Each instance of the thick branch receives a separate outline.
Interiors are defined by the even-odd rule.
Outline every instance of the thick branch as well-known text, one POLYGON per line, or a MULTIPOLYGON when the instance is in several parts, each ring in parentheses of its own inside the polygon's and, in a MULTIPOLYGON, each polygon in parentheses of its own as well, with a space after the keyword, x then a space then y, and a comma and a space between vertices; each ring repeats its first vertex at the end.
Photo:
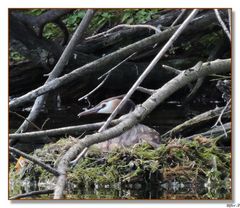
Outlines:
MULTIPOLYGON (((56 78, 61 74, 67 62, 72 54, 76 44, 82 37, 92 18, 94 14, 94 10, 88 10, 85 16, 79 25, 73 36, 71 40, 63 52, 57 63, 52 71, 49 75, 48 79, 46 80, 46 84, 47 83, 56 78)), ((36 99, 30 113, 27 118, 20 127, 17 131, 18 132, 23 132, 27 130, 29 123, 27 120, 31 121, 35 120, 39 113, 47 97, 47 93, 46 95, 41 96, 36 99)))
MULTIPOLYGON (((223 107, 215 109, 203 113, 192 118, 193 119, 188 120, 181 124, 175 127, 161 136, 164 138, 169 137, 174 137, 181 134, 186 130, 191 129, 192 131, 194 127, 198 127, 198 129, 200 124, 205 123, 211 121, 219 116, 223 109, 223 107)), ((231 112, 227 111, 226 110, 225 114, 229 114, 231 112)))
POLYGON ((51 194, 55 191, 51 189, 47 190, 34 191, 21 194, 11 197, 10 200, 14 200, 28 197, 36 196, 46 194, 51 194))
MULTIPOLYGON (((15 108, 41 95, 58 88, 82 76, 100 71, 102 70, 102 67, 106 67, 103 69, 107 70, 106 66, 110 67, 120 60, 125 58, 135 52, 143 50, 150 45, 153 45, 157 43, 161 43, 169 39, 173 34, 180 26, 176 26, 171 29, 166 30, 159 34, 157 34, 147 38, 125 47, 117 51, 107 55, 97 60, 83 66, 77 69, 72 72, 54 80, 45 85, 34 90, 16 99, 11 101, 9 105, 10 108, 15 108)), ((212 20, 214 20, 215 14, 209 15, 196 18, 185 30, 184 34, 191 33, 199 28, 205 28, 209 25, 207 23, 212 20)))
POLYGON ((70 161, 74 159, 84 148, 96 143, 102 142, 119 135, 124 131, 129 129, 142 120, 158 105, 166 99, 175 92, 183 87, 187 84, 199 78, 199 77, 214 73, 218 74, 230 72, 231 64, 230 60, 219 60, 207 63, 204 63, 201 68, 197 71, 191 69, 184 71, 176 77, 174 78, 159 89, 151 96, 141 105, 137 106, 134 111, 127 116, 126 119, 114 127, 108 129, 100 133, 96 133, 92 135, 88 135, 82 139, 76 144, 70 148, 67 152, 62 158, 58 165, 58 169, 62 174, 58 177, 57 182, 54 193, 54 198, 59 199, 63 197, 63 192, 65 187, 66 179, 66 174, 70 161))
MULTIPOLYGON (((19 134, 21 133, 19 133, 9 134, 10 141, 15 143, 16 141, 26 143, 32 143, 34 139, 45 136, 51 137, 56 136, 67 134, 72 135, 79 135, 81 132, 86 131, 92 131, 100 128, 104 123, 105 122, 97 122, 99 123, 87 124, 83 125, 73 126, 66 127, 53 129, 48 130, 29 132, 19 134)), ((119 123, 121 120, 119 119, 117 119, 113 121, 112 120, 111 125, 115 125, 119 123)))
POLYGON ((114 110, 105 123, 101 128, 99 131, 106 129, 111 121, 111 120, 115 118, 115 117, 118 113, 120 108, 122 108, 128 99, 130 99, 131 95, 134 93, 137 88, 151 71, 160 59, 174 42, 184 30, 194 17, 197 13, 198 11, 199 10, 195 9, 178 29, 159 52, 141 75, 128 92, 118 105, 114 110))

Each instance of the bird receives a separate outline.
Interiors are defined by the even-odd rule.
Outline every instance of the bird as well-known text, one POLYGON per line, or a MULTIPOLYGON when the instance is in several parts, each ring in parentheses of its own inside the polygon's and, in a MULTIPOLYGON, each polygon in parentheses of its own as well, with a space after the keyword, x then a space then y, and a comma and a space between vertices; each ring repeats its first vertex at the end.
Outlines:
MULTIPOLYGON (((107 141, 102 142, 95 145, 98 148, 104 152, 108 152, 114 150, 112 149, 120 148, 125 147, 123 148, 130 147, 131 147, 137 144, 145 142, 149 144, 151 147, 156 148, 160 145, 161 138, 159 133, 155 130, 145 125, 141 124, 137 124, 119 136, 116 137, 107 141)), ((97 105, 78 114, 78 117, 86 116, 92 114, 111 114, 121 101, 125 95, 122 95, 118 96, 112 97, 102 101, 98 104, 97 105)), ((134 110, 135 108, 135 103, 130 99, 128 99, 125 104, 120 110, 118 115, 120 116, 130 112, 134 110)))

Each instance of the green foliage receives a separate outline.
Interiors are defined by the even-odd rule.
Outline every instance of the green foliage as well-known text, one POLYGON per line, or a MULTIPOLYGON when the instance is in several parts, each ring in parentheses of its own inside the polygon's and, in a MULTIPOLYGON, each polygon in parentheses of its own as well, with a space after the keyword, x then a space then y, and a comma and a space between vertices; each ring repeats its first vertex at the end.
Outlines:
POLYGON ((98 12, 94 17, 91 23, 91 28, 98 28, 102 26, 108 22, 111 22, 113 20, 114 16, 115 15, 111 12, 105 11, 100 11, 102 12, 98 12))
POLYGON ((24 11, 26 14, 29 14, 34 16, 38 16, 47 11, 47 9, 33 9, 24 11))
POLYGON ((59 28, 59 27, 52 23, 49 23, 45 25, 43 32, 43 37, 47 38, 48 39, 55 39, 59 37, 61 37, 62 32, 59 28))
POLYGON ((72 31, 76 29, 76 28, 79 24, 84 16, 86 12, 86 10, 75 10, 73 13, 68 15, 63 21, 66 25, 69 30, 72 31))
POLYGON ((121 23, 132 24, 134 24, 145 23, 145 22, 150 20, 153 15, 159 12, 159 10, 157 9, 124 9, 123 12, 121 20, 121 23))
MULTIPOLYGON (((91 22, 90 26, 90 30, 93 31, 101 27, 106 24, 108 24, 109 29, 110 28, 118 24, 138 24, 143 23, 151 19, 152 16, 159 12, 159 10, 157 9, 125 9, 121 10, 117 9, 119 10, 103 10, 96 12, 92 21, 91 22)), ((64 22, 67 26, 70 31, 74 31, 84 16, 86 12, 86 10, 76 10, 72 13, 74 14, 69 14, 64 20, 64 22)))
POLYGON ((16 51, 10 51, 10 60, 18 62, 18 61, 22 61, 25 60, 25 57, 21 55, 21 54, 16 51))

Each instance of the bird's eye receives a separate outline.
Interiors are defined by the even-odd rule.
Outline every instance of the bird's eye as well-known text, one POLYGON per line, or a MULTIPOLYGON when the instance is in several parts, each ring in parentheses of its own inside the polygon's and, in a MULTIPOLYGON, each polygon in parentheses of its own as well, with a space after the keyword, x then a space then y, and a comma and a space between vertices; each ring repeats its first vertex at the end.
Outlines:
POLYGON ((102 104, 102 108, 106 107, 106 104, 102 104))

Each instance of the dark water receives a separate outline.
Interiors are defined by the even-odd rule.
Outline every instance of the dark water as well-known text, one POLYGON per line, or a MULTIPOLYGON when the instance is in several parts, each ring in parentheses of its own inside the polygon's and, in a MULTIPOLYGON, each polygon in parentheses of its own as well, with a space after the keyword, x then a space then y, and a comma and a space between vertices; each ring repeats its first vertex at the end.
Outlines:
MULTIPOLYGON (((187 106, 183 106, 177 103, 169 103, 161 105, 154 110, 150 115, 148 115, 142 123, 143 123, 157 130, 162 134, 169 130, 173 127, 194 116, 207 110, 214 108, 217 104, 213 102, 212 104, 202 105, 201 103, 187 106)), ((39 128, 44 129, 49 129, 70 126, 85 124, 89 123, 93 123, 106 120, 108 115, 99 114, 97 115, 91 115, 84 117, 78 118, 77 116, 79 112, 83 111, 81 106, 74 104, 70 106, 60 106, 62 107, 53 111, 44 111, 39 115, 38 119, 34 122, 39 128)), ((13 132, 20 126, 24 119, 15 114, 10 113, 10 131, 13 132)), ((21 116, 26 117, 29 113, 29 108, 24 111, 18 112, 21 116)), ((32 126, 29 127, 33 131, 39 130, 32 126)), ((217 106, 222 105, 221 103, 217 106)))

